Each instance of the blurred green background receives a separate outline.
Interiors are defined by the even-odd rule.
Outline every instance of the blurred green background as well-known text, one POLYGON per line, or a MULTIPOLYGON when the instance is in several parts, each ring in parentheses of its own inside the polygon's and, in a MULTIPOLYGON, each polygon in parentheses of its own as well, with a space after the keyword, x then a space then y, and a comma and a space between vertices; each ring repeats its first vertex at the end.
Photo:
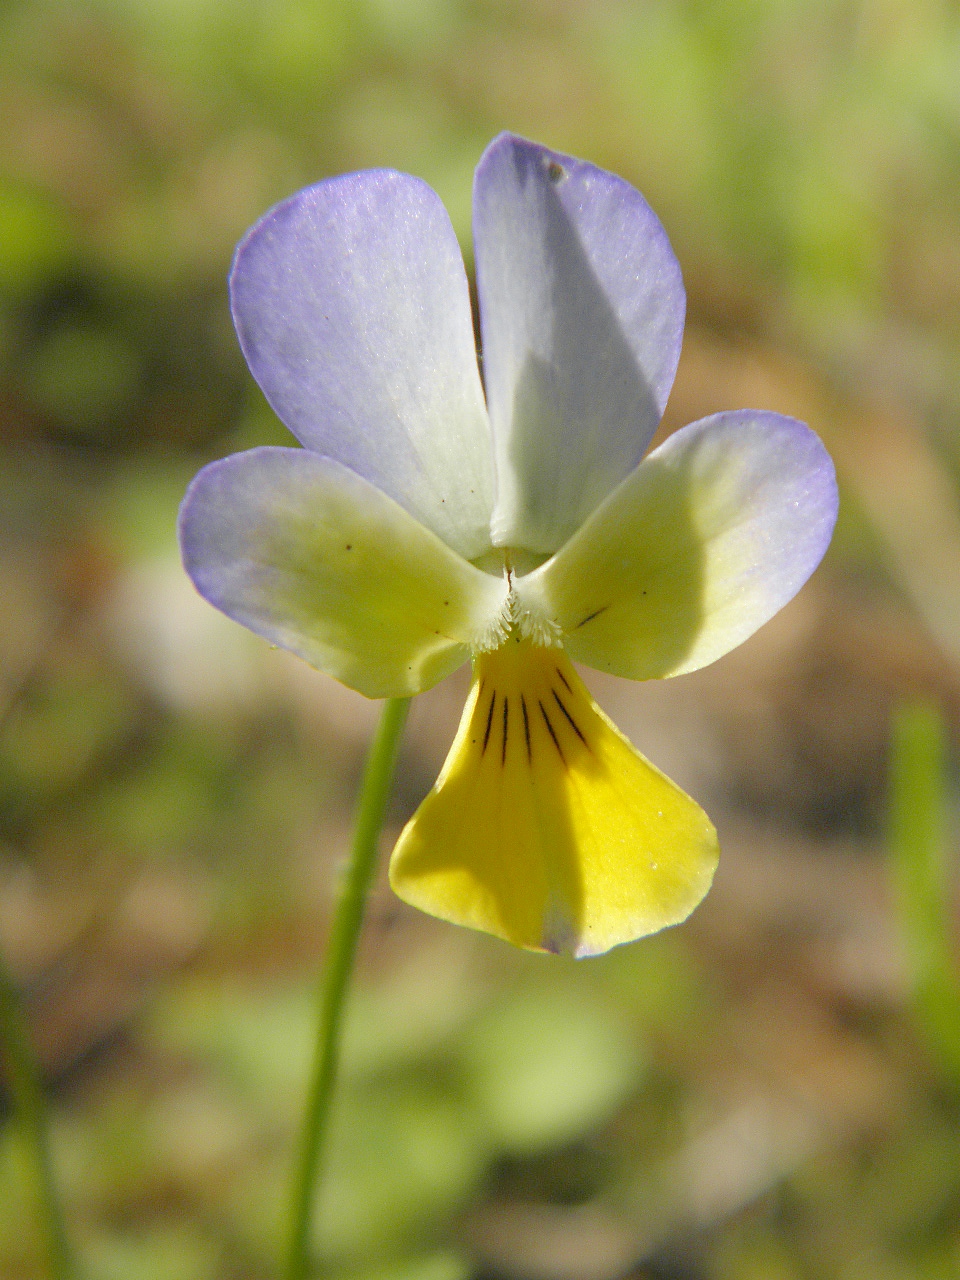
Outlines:
MULTIPOLYGON (((809 420, 835 454, 843 493, 841 525, 825 565, 796 601, 743 648, 704 672, 656 687, 587 676, 601 702, 649 756, 696 795, 718 822, 725 857, 713 893, 685 927, 582 964, 524 954, 414 915, 378 884, 365 937, 317 1240, 327 1275, 342 1280, 940 1280, 960 1274, 960 1019, 955 993, 954 770, 935 778, 960 720, 960 6, 953 0, 118 0, 2 2, 0 28, 0 941, 51 1090, 53 1151, 73 1238, 97 1280, 266 1280, 274 1273, 281 1207, 310 1051, 312 991, 374 706, 243 632, 196 598, 178 563, 173 524, 185 483, 203 462, 239 448, 288 439, 246 372, 230 325, 224 281, 236 239, 274 201, 328 174, 383 164, 423 176, 447 203, 468 259, 471 171, 488 139, 505 127, 617 171, 641 188, 666 225, 686 275, 690 323, 666 429, 722 408, 768 407, 809 420), (892 859, 888 835, 890 723, 894 708, 917 699, 939 711, 901 713, 892 859)), ((429 788, 454 732, 466 686, 463 672, 414 704, 388 838, 429 788)), ((9 1097, 0 1134, 0 1276, 28 1280, 44 1275, 9 1097)))

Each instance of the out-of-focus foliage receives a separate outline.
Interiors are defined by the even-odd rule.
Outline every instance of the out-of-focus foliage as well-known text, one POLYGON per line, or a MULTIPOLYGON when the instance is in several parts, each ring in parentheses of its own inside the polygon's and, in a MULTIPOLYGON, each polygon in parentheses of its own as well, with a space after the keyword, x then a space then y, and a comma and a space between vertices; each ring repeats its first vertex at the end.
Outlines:
POLYGON ((945 726, 937 708, 923 704, 908 704, 898 709, 893 724, 891 752, 891 843, 900 916, 909 953, 910 976, 919 1012, 948 1072, 960 1083, 960 980, 954 950, 950 906, 953 876, 952 859, 948 861, 945 803, 945 726))
MULTIPOLYGON (((421 174, 442 194, 468 255, 471 170, 490 136, 506 127, 618 171, 642 189, 665 223, 685 270, 691 325, 667 425, 746 403, 807 417, 837 455, 845 499, 828 566, 778 622, 715 668, 656 690, 597 687, 621 725, 718 818, 725 856, 713 895, 685 928, 580 966, 520 954, 417 918, 378 888, 362 959, 316 1246, 339 1280, 557 1280, 952 1277, 960 1270, 960 1099, 918 1031, 882 847, 890 707, 904 697, 932 699, 952 740, 960 721, 960 10, 944 0, 6 0, 0 22, 0 948, 21 992, 54 1101, 53 1148, 78 1249, 101 1280, 258 1280, 272 1273, 311 1037, 313 983, 364 744, 376 710, 244 633, 195 597, 177 562, 173 525, 184 484, 209 456, 288 438, 246 375, 230 323, 224 282, 236 239, 274 201, 329 174, 379 164, 421 174)), ((414 706, 391 832, 431 784, 455 726, 464 687, 454 679, 414 706)), ((0 1274, 22 1280, 42 1274, 10 1112, 0 1133, 0 1274)), ((948 868, 934 900, 942 968, 957 937, 948 868)), ((952 852, 955 776, 946 772, 944 849, 952 852)), ((921 931, 931 906, 922 883, 905 915, 921 931)), ((902 783, 900 838, 919 811, 902 783)))
POLYGON ((232 425, 241 384, 240 367, 226 321, 221 278, 237 237, 268 204, 306 182, 351 167, 386 164, 420 173, 439 189, 466 240, 471 166, 491 133, 505 124, 606 163, 640 184, 668 224, 688 272, 697 309, 792 332, 842 372, 904 386, 943 416, 954 412, 960 315, 958 65, 960 37, 956 8, 944 0, 875 0, 853 5, 834 0, 727 0, 566 3, 447 0, 273 0, 222 6, 203 1, 70 3, 6 4, 2 19, 4 134, 0 156, 0 278, 5 362, 34 415, 72 435, 139 450, 151 438, 193 443, 232 425))

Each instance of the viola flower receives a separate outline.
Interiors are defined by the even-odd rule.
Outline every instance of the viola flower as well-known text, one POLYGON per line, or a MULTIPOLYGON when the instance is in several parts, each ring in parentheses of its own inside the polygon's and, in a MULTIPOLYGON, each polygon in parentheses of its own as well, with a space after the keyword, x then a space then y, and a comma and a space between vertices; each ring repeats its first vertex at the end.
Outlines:
POLYGON ((321 181, 275 207, 240 243, 231 274, 232 312, 247 361, 268 400, 305 448, 257 448, 208 465, 194 480, 182 505, 180 532, 185 567, 202 595, 234 619, 371 698, 409 696, 430 687, 470 658, 474 679, 460 728, 436 785, 405 828, 391 857, 391 884, 400 897, 430 913, 536 950, 595 954, 685 919, 709 889, 718 856, 715 829, 699 806, 641 756, 595 704, 570 661, 640 681, 702 668, 743 641, 791 599, 822 559, 838 509, 834 469, 818 437, 797 420, 760 410, 719 413, 679 430, 646 458, 676 371, 686 306, 679 266, 660 222, 637 191, 613 174, 510 135, 500 135, 482 156, 474 181, 474 233, 484 378, 480 381, 466 275, 452 226, 436 194, 417 178, 383 169, 321 181))

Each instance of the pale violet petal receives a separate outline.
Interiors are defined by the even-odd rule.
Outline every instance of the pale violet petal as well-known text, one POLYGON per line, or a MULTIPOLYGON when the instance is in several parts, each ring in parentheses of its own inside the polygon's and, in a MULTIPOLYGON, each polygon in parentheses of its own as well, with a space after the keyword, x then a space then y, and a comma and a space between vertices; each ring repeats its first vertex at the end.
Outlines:
POLYGON ((674 378, 681 342, 686 299, 679 268, 664 229, 641 195, 625 181, 596 167, 509 135, 502 135, 489 146, 477 169, 474 192, 474 231, 485 382, 496 456, 497 500, 492 519, 493 543, 547 554, 556 550, 641 459, 659 422, 674 378))
POLYGON ((339 463, 305 450, 270 447, 237 454, 206 466, 190 485, 180 512, 180 539, 185 568, 201 594, 229 616, 369 697, 408 696, 431 686, 465 660, 472 647, 484 640, 500 615, 506 592, 504 582, 473 567, 386 495, 339 463))
POLYGON ((467 559, 478 557, 490 546, 489 519, 494 498, 490 434, 477 364, 468 288, 458 242, 438 196, 423 181, 391 171, 368 171, 328 180, 306 189, 271 210, 238 246, 230 280, 234 321, 249 366, 275 411, 306 447, 340 461, 387 493, 467 559))
POLYGON ((552 559, 514 585, 520 605, 534 617, 550 617, 565 633, 564 644, 573 658, 604 671, 635 679, 671 676, 701 668, 740 644, 790 600, 817 566, 829 543, 838 510, 834 467, 819 438, 801 422, 769 412, 739 411, 714 415, 676 432, 635 470, 552 559))

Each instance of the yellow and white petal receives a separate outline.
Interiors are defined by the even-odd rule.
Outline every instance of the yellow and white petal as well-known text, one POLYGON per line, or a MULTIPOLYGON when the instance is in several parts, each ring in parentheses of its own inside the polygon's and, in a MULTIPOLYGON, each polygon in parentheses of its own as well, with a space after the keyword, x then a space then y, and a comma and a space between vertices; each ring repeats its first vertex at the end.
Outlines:
POLYGON ((393 889, 403 900, 439 918, 485 931, 524 948, 588 956, 686 919, 710 888, 718 857, 715 829, 699 806, 637 752, 593 701, 561 648, 542 648, 512 637, 503 647, 475 658, 474 681, 458 734, 436 785, 403 831, 392 856, 390 874, 393 889))
POLYGON ((790 600, 817 566, 829 543, 837 513, 837 490, 833 464, 817 436, 801 422, 772 413, 742 411, 718 414, 679 430, 638 466, 552 559, 513 583, 519 607, 533 618, 550 619, 561 629, 570 656, 598 669, 633 679, 661 678, 699 669, 740 644, 790 600))
POLYGON ((427 689, 467 659, 471 650, 495 632, 507 594, 504 580, 477 570, 384 493, 342 465, 308 450, 260 447, 206 466, 192 482, 180 510, 180 537, 185 568, 201 594, 230 617, 369 697, 407 696, 427 689))

